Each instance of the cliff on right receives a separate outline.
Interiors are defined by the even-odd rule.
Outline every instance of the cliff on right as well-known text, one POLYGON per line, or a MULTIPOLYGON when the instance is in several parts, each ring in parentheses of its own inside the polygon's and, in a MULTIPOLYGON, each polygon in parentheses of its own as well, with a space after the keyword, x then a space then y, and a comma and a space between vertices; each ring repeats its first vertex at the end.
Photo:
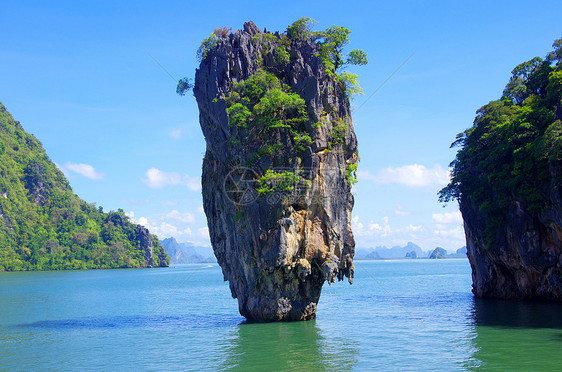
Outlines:
POLYGON ((452 163, 451 182, 438 194, 441 202, 457 200, 463 217, 468 257, 472 268, 473 292, 477 297, 562 301, 562 68, 562 38, 553 43, 553 51, 547 54, 545 59, 537 57, 516 66, 501 98, 480 108, 471 128, 459 134, 452 145, 461 147, 452 163))

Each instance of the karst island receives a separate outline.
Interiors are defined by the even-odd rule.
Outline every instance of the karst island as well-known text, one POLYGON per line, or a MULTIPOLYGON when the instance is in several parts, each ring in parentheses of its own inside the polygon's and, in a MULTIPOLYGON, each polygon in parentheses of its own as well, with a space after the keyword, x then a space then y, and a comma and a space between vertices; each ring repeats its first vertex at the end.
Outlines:
MULTIPOLYGON (((343 51, 349 40, 350 30, 336 25, 323 31, 312 31, 313 20, 301 17, 283 33, 262 31, 251 21, 235 32, 222 28, 216 29, 202 44, 198 52, 201 63, 196 72, 193 90, 200 111, 200 124, 206 140, 206 152, 203 162, 202 193, 213 249, 233 297, 237 298, 240 312, 247 319, 260 322, 306 320, 315 318, 323 283, 347 278, 352 283, 354 271, 353 260, 355 243, 351 227, 351 216, 354 200, 351 189, 356 180, 358 149, 351 116, 350 97, 360 91, 356 75, 346 71, 344 66, 367 64, 367 55, 361 50, 343 51)), ((191 87, 190 80, 182 79, 178 86, 178 93, 183 94, 191 87)))

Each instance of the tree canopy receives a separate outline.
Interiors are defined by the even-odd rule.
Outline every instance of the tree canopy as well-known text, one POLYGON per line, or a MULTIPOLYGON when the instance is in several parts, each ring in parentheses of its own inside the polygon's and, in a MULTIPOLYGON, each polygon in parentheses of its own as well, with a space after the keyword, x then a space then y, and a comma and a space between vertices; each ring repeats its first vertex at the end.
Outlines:
MULTIPOLYGON (((311 31, 316 21, 308 17, 302 17, 289 26, 287 30, 287 34, 289 38, 294 40, 305 39, 310 39, 314 40, 320 44, 321 50, 318 56, 321 57, 324 65, 328 74, 332 75, 340 73, 342 68, 348 65, 364 65, 368 63, 367 54, 362 50, 357 49, 351 50, 345 57, 344 52, 345 47, 349 42, 350 30, 342 26, 332 26, 323 31, 311 31)), ((360 89, 355 91, 360 92, 360 89)))
POLYGON ((446 202, 456 199, 461 203, 470 203, 477 206, 486 220, 486 236, 490 245, 498 228, 502 224, 507 208, 519 201, 528 212, 536 216, 543 210, 548 202, 548 198, 544 190, 551 178, 548 164, 562 161, 562 124, 558 110, 562 110, 562 66, 559 59, 562 39, 554 41, 554 52, 549 53, 546 59, 536 57, 515 67, 500 99, 489 103, 478 110, 473 126, 459 135, 452 146, 461 146, 451 166, 452 172, 451 183, 439 192, 439 201, 446 202))

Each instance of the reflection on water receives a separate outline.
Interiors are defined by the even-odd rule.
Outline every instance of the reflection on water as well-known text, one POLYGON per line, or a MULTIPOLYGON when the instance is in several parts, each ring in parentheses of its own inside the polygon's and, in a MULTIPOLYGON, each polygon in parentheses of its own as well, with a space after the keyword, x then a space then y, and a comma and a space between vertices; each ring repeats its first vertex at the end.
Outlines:
POLYGON ((194 315, 172 316, 153 315, 149 316, 144 315, 126 316, 99 317, 53 320, 48 320, 19 324, 12 327, 15 329, 22 328, 51 330, 77 330, 88 329, 92 330, 108 328, 123 329, 131 328, 156 329, 163 330, 167 328, 171 328, 175 330, 205 328, 212 328, 233 326, 239 323, 241 317, 233 316, 228 317, 209 314, 192 314, 194 315))
POLYGON ((490 299, 475 299, 473 307, 473 322, 478 326, 494 326, 522 328, 553 328, 562 329, 562 304, 539 302, 513 301, 490 299))
POLYGON ((258 324, 254 323, 242 323, 234 330, 229 338, 230 342, 225 348, 225 357, 220 369, 255 370, 351 370, 357 362, 358 349, 343 339, 324 338, 316 324, 315 320, 303 322, 258 324))
POLYGON ((514 301, 473 299, 472 320, 474 331, 473 343, 475 351, 472 358, 465 366, 470 369, 529 370, 559 370, 562 360, 560 349, 562 345, 562 305, 558 304, 514 301))

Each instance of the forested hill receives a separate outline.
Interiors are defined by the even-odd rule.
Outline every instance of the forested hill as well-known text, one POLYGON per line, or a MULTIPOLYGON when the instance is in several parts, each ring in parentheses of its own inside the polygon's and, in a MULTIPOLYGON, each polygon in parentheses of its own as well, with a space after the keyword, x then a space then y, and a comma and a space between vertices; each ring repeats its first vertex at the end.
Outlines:
POLYGON ((169 258, 158 239, 142 226, 131 223, 123 211, 104 213, 102 208, 85 202, 75 195, 63 174, 49 158, 41 144, 33 135, 26 133, 19 122, 15 120, 0 102, 0 271, 112 268, 168 266, 169 258))

